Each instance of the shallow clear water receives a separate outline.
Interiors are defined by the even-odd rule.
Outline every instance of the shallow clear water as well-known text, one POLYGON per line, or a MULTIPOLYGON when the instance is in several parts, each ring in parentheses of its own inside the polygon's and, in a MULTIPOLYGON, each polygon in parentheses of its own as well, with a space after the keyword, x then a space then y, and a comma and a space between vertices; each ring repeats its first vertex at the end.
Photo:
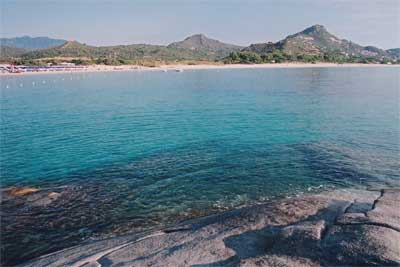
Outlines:
POLYGON ((3 242, 8 244, 2 254, 13 255, 24 247, 28 258, 73 244, 87 238, 114 233, 133 232, 255 201, 335 187, 360 186, 378 187, 399 185, 399 71, 397 67, 343 68, 200 70, 186 71, 182 73, 161 71, 39 75, 1 78, 1 187, 18 186, 33 186, 63 193, 62 200, 48 206, 29 208, 11 204, 3 206, 3 242), (33 214, 35 219, 25 219, 33 214))

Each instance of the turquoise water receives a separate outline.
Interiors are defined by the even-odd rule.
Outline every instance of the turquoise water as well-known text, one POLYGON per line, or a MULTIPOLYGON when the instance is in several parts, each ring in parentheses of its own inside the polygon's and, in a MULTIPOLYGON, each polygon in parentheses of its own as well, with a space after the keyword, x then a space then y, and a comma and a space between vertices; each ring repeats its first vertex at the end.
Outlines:
POLYGON ((339 187, 387 187, 399 185, 399 67, 342 68, 201 70, 185 71, 181 73, 156 71, 38 75, 1 78, 1 187, 18 186, 34 186, 62 193, 62 199, 47 206, 31 208, 10 204, 4 206, 2 220, 9 226, 3 229, 2 241, 8 244, 2 254, 7 254, 10 262, 16 262, 19 248, 27 250, 25 259, 74 244, 88 238, 102 237, 108 234, 134 232, 241 205, 271 198, 339 187), (20 221, 18 215, 28 216, 34 212, 36 219, 20 221), (22 240, 28 240, 29 245, 22 245, 22 240))

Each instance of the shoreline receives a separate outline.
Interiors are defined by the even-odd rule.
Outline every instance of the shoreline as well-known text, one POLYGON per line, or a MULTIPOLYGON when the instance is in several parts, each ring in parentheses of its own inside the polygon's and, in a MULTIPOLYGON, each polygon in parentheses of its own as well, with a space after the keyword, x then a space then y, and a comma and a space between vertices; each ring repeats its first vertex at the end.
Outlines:
POLYGON ((33 75, 50 74, 64 74, 83 73, 106 72, 116 72, 139 71, 173 71, 196 70, 219 69, 244 69, 287 68, 326 68, 369 67, 400 67, 400 65, 371 64, 349 63, 342 64, 332 63, 318 63, 314 64, 308 63, 268 63, 264 64, 231 64, 219 65, 207 64, 191 65, 183 64, 163 65, 155 67, 149 67, 134 65, 123 65, 119 66, 107 65, 92 65, 88 66, 84 69, 56 71, 42 71, 32 72, 10 73, 0 73, 0 77, 11 76, 33 75))
POLYGON ((400 199, 400 189, 361 190, 348 188, 314 194, 253 205, 187 221, 151 233, 125 235, 97 241, 88 242, 35 258, 18 266, 96 266, 106 262, 110 266, 142 266, 162 264, 166 266, 224 266, 228 263, 233 266, 301 266, 305 267, 324 266, 363 266, 371 264, 376 265, 394 266, 400 263, 398 256, 400 241, 400 216, 397 212, 397 205, 400 199))

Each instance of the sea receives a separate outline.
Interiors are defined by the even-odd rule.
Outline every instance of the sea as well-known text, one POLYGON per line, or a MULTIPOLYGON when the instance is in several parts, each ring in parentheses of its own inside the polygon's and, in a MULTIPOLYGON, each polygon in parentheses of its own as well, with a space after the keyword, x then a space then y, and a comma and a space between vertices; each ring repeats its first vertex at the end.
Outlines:
POLYGON ((131 233, 136 233, 164 227, 181 221, 258 203, 340 188, 366 188, 373 189, 399 187, 400 177, 400 67, 342 67, 289 68, 221 69, 173 71, 133 71, 1 76, 0 114, 1 118, 0 133, 1 155, 0 168, 1 186, 3 191, 11 187, 31 187, 60 194, 52 203, 32 204, 34 200, 25 197, 3 198, 1 212, 1 256, 6 264, 14 265, 38 256, 84 242, 131 233))

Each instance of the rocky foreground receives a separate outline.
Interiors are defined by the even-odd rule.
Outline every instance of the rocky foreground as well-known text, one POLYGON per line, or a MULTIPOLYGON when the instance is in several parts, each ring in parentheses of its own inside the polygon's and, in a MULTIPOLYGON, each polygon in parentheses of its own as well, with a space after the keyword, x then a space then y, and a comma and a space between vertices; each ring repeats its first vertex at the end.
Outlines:
POLYGON ((195 267, 234 266, 269 266, 274 267, 293 266, 297 267, 308 266, 400 266, 400 189, 386 189, 378 191, 341 190, 315 195, 282 200, 240 209, 183 223, 175 227, 156 232, 146 236, 134 235, 87 243, 38 258, 20 266, 70 266, 74 267, 109 266, 191 266, 195 267))

